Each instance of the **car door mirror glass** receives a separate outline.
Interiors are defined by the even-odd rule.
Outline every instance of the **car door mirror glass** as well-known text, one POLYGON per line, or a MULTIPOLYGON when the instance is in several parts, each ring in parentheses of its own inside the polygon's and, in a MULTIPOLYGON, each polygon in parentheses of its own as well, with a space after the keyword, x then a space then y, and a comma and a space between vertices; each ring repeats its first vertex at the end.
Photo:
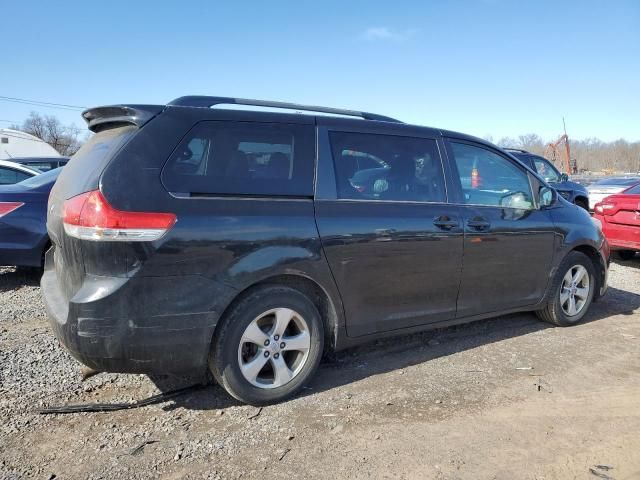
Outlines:
POLYGON ((542 186, 539 191, 539 199, 541 207, 546 207, 550 206, 553 202, 554 194, 553 196, 553 191, 550 187, 542 186))
POLYGON ((532 203, 527 193, 519 191, 515 192, 511 192, 501 197, 499 204, 503 207, 525 210, 532 209, 532 203))
POLYGON ((569 180, 569 178, 568 174, 564 173, 562 173, 560 177, 561 182, 565 182, 569 180))

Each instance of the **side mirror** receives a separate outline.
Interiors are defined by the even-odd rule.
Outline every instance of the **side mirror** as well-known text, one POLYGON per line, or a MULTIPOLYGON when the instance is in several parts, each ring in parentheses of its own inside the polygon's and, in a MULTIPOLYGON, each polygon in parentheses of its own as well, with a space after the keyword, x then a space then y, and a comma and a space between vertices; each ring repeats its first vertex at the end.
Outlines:
POLYGON ((562 173, 560 177, 561 182, 565 182, 569 180, 569 178, 568 174, 564 173, 562 173))
POLYGON ((541 186, 539 192, 539 203, 541 208, 549 207, 553 202, 554 198, 554 194, 552 188, 545 186, 541 186))

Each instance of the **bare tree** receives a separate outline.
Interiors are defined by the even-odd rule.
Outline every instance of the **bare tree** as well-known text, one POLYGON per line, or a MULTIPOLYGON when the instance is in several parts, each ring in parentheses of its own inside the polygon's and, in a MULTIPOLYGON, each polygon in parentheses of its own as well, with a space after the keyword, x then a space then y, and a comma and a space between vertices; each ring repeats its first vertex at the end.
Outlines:
POLYGON ((50 145, 62 155, 69 156, 74 154, 81 146, 82 142, 79 138, 81 130, 73 125, 68 126, 64 126, 57 117, 46 115, 44 116, 32 111, 29 116, 21 126, 13 126, 15 128, 35 136, 41 139, 50 145))
POLYGON ((498 141, 498 145, 504 148, 516 148, 526 150, 538 154, 544 154, 545 143, 539 135, 531 133, 525 135, 521 135, 516 139, 509 137, 503 137, 498 141))
MULTIPOLYGON (((577 160, 579 171, 585 171, 640 172, 640 142, 629 142, 623 139, 607 143, 595 138, 590 138, 583 140, 570 139, 571 154, 572 158, 577 160)), ((504 148, 520 148, 536 154, 543 155, 547 144, 541 137, 535 134, 518 135, 518 138, 506 137, 500 139, 497 144, 504 148)), ((564 166, 558 165, 559 169, 564 166)))
POLYGON ((503 137, 498 140, 497 145, 503 148, 518 148, 518 144, 516 140, 510 137, 503 137))
POLYGON ((539 135, 530 133, 531 134, 521 135, 519 136, 517 141, 519 148, 538 154, 543 154, 545 149, 545 143, 539 135))

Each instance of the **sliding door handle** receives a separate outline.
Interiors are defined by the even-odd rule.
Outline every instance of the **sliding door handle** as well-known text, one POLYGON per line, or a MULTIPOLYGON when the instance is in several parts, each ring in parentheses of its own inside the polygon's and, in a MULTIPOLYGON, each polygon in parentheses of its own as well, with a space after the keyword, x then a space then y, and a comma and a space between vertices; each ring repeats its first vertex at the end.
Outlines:
POLYGON ((485 219, 481 217, 476 217, 467 221, 467 226, 472 229, 479 231, 482 231, 487 230, 491 227, 491 223, 485 219))
POLYGON ((437 227, 443 230, 450 230, 459 227, 459 221, 446 216, 441 216, 434 219, 433 224, 437 227))

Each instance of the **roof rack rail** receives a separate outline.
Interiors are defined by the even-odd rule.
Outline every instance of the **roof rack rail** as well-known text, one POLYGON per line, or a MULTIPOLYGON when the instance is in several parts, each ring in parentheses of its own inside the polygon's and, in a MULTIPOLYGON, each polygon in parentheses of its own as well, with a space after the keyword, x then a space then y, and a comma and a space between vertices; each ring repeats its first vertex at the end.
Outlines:
POLYGON ((393 118, 377 114, 351 110, 327 107, 306 105, 284 102, 247 99, 227 97, 201 96, 183 96, 172 101, 167 105, 174 106, 203 107, 207 108, 223 104, 230 104, 298 110, 358 117, 368 120, 384 121, 398 123, 403 123, 393 118))
POLYGON ((520 148, 508 147, 504 147, 503 150, 508 151, 514 151, 522 153, 531 153, 525 150, 520 148))

